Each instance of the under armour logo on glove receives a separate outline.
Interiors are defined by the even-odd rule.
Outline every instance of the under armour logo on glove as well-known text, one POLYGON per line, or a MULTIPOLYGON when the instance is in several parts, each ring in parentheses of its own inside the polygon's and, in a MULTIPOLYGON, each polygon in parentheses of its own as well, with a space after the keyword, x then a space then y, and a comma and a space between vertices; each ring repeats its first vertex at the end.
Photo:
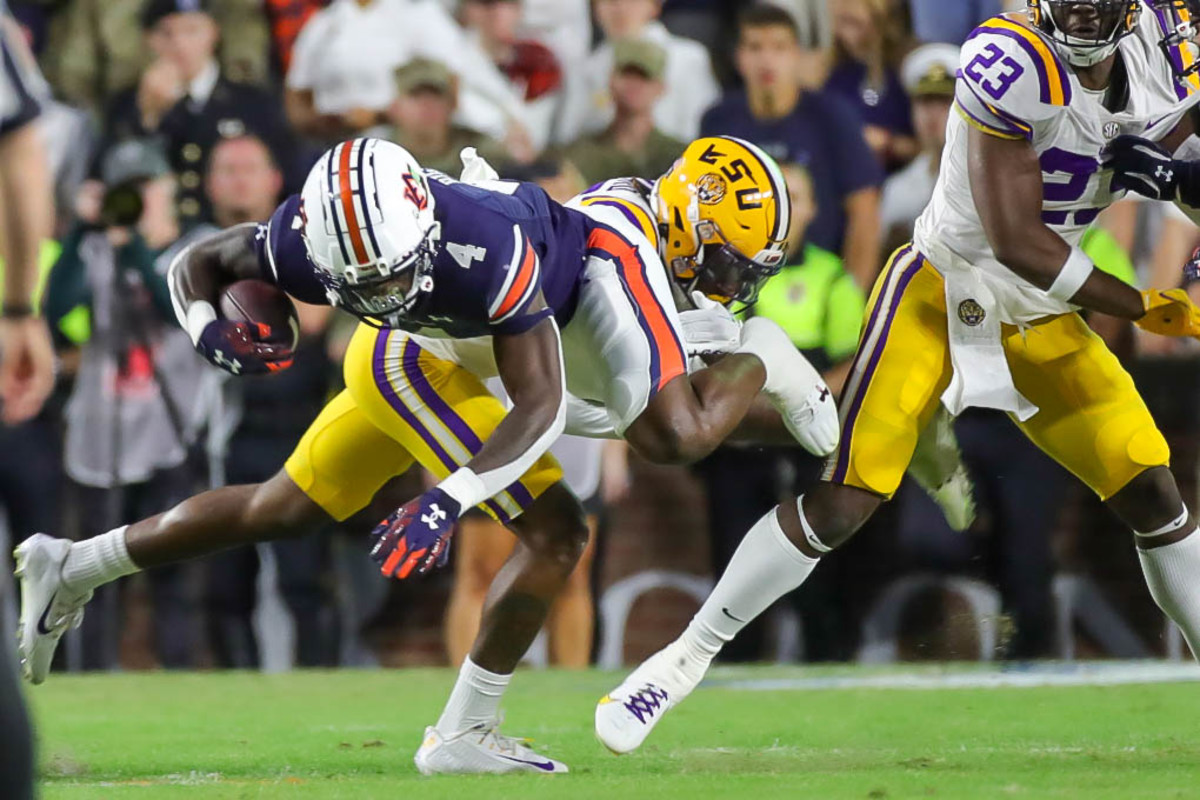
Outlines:
POLYGON ((1178 188, 1177 163, 1163 147, 1152 141, 1130 135, 1122 135, 1113 140, 1105 149, 1103 166, 1113 170, 1112 182, 1115 187, 1138 193, 1151 199, 1172 200, 1176 198, 1178 188))
POLYGON ((371 533, 374 543, 371 553, 372 560, 379 564, 381 573, 386 577, 407 578, 411 573, 423 574, 435 566, 442 567, 448 562, 450 542, 457 519, 461 511, 459 504, 441 489, 436 487, 406 504, 383 520, 371 533))
POLYGON ((436 529, 439 522, 447 518, 447 514, 439 508, 438 504, 432 504, 430 513, 422 516, 421 521, 426 524, 432 529, 436 529))
POLYGON ((272 333, 270 327, 262 324, 254 325, 244 322, 225 319, 216 319, 209 322, 202 331, 195 345, 198 352, 214 365, 234 375, 263 374, 279 371, 290 367, 293 361, 293 351, 290 346, 270 340, 272 333))

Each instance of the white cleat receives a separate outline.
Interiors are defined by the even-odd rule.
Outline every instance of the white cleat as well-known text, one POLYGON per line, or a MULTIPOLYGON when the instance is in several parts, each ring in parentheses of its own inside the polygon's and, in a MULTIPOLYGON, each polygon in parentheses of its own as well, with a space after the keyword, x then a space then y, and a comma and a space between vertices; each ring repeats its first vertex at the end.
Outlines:
POLYGON ((623 683, 599 700, 595 712, 595 734, 604 746, 617 755, 626 754, 638 748, 666 713, 685 699, 703 678, 704 671, 687 658, 681 642, 676 641, 651 656, 629 675, 623 683))
POLYGON ((92 597, 91 591, 81 594, 69 589, 62 583, 61 570, 72 544, 69 540, 51 537, 40 533, 29 537, 15 549, 16 575, 21 585, 21 610, 17 636, 22 673, 25 678, 35 684, 42 683, 48 673, 57 643, 67 629, 81 625, 85 603, 92 597))
POLYGON ((487 723, 482 723, 464 731, 446 735, 431 726, 426 728, 424 741, 414 756, 414 763, 423 775, 450 774, 504 773, 526 771, 544 774, 561 774, 569 771, 566 765, 537 753, 526 745, 529 740, 503 735, 498 730, 500 719, 487 723))

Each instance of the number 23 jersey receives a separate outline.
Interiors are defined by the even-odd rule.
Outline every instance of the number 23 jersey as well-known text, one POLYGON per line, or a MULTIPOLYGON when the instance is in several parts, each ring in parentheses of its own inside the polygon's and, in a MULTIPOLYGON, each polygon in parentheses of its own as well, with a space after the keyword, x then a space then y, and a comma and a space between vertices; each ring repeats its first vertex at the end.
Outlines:
MULTIPOLYGON (((1042 221, 1071 245, 1077 245, 1100 212, 1124 193, 1111 187, 1111 171, 1101 167, 1103 148, 1120 133, 1162 138, 1200 97, 1194 77, 1187 83, 1178 82, 1161 44, 1168 22, 1157 12, 1143 6, 1138 28, 1119 42, 1119 55, 1108 90, 1088 91, 1046 38, 1013 15, 994 17, 975 29, 962 48, 953 111, 950 115, 939 177, 931 201, 916 224, 914 244, 939 271, 970 270, 995 293, 1001 318, 1013 324, 1072 310, 1073 306, 1053 299, 997 262, 973 202, 968 169, 968 125, 993 136, 1030 141, 1038 156, 1043 180, 1042 221)), ((1172 52, 1172 59, 1190 59, 1187 52, 1172 52)))

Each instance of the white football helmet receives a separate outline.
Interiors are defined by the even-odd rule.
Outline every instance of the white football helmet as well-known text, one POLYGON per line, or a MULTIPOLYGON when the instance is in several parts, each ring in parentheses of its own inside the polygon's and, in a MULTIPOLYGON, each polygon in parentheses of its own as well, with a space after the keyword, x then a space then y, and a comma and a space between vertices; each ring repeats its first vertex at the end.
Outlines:
POLYGON ((306 179, 301 196, 302 235, 310 258, 317 268, 331 303, 367 320, 396 324, 433 288, 432 267, 440 237, 440 224, 434 217, 434 200, 424 170, 410 153, 398 145, 380 139, 360 138, 340 143, 322 155, 306 179))

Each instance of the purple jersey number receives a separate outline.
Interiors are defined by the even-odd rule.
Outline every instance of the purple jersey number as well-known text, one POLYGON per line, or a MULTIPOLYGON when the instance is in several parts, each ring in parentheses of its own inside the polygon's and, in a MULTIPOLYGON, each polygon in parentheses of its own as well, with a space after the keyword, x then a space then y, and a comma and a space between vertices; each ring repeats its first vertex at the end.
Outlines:
POLYGON ((1043 174, 1044 200, 1054 202, 1069 202, 1082 199, 1092 175, 1100 169, 1100 162, 1092 157, 1071 152, 1058 148, 1051 148, 1040 154, 1039 161, 1043 174))
POLYGON ((995 44, 989 44, 964 68, 964 74, 976 83, 995 100, 1000 100, 1013 84, 1024 73, 1024 67, 1007 55, 995 44))

